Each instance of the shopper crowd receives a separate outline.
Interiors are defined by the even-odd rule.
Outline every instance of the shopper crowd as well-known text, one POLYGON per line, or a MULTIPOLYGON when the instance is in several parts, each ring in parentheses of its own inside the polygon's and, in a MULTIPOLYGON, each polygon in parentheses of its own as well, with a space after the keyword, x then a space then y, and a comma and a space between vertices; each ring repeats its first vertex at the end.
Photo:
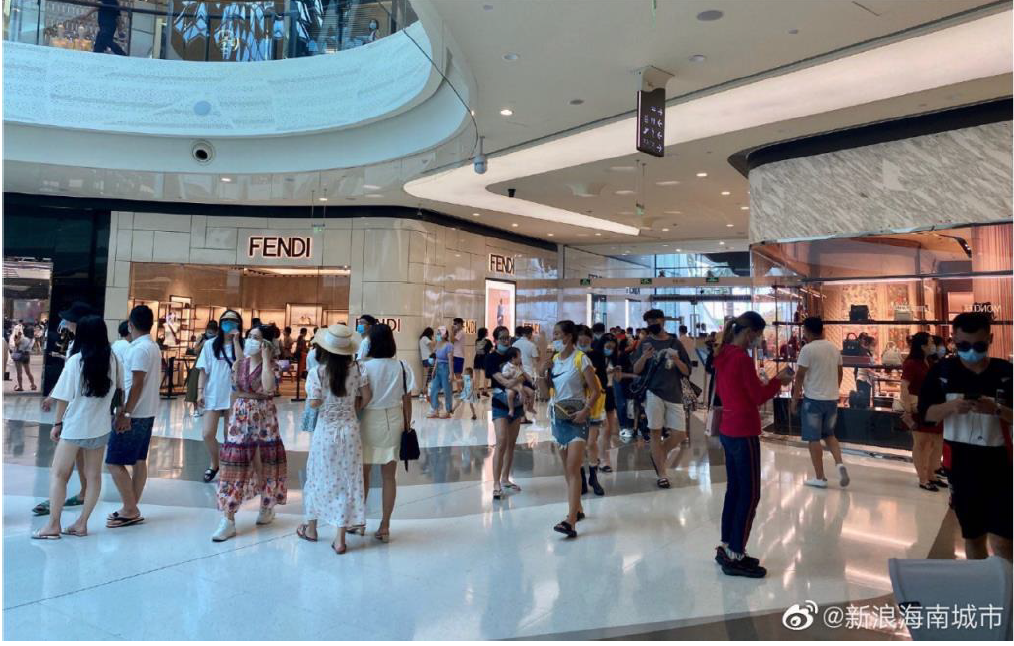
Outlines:
MULTIPOLYGON (((798 317, 802 333, 795 368, 785 367, 771 379, 756 363, 763 359, 764 319, 753 311, 728 320, 722 333, 694 339, 682 325, 677 336, 667 332, 662 310, 646 311, 644 329, 589 327, 564 319, 553 326, 547 353, 541 354, 531 326, 476 330, 474 360, 465 367, 465 321, 423 330, 417 342, 425 380, 417 384, 414 368, 398 356, 392 328, 370 316, 361 316, 355 330, 340 323, 297 335, 257 321, 246 331, 238 311, 225 310, 194 345, 195 369, 188 381, 188 398, 203 417, 203 436, 210 460, 203 481, 215 481, 220 522, 211 539, 224 542, 237 534, 236 513, 247 499, 260 501, 256 524, 268 525, 288 498, 287 463, 276 406, 280 366, 306 368, 306 402, 301 428, 313 432, 303 488, 305 519, 296 532, 300 539, 317 542, 321 523, 337 528, 331 547, 339 555, 347 550, 346 535, 367 533, 365 508, 374 464, 381 473, 381 517, 373 537, 388 543, 397 492, 397 463, 413 456, 412 392, 428 393, 430 418, 447 419, 466 403, 473 420, 488 399, 495 438, 491 463, 494 502, 522 489, 511 477, 520 426, 535 416, 535 399, 546 399, 552 435, 562 462, 568 514, 552 528, 572 539, 585 515, 582 494, 606 495, 598 475, 611 472, 610 447, 636 436, 647 443, 658 489, 669 489, 668 468, 689 443, 688 418, 703 397, 709 406, 707 433, 717 436, 725 455, 727 481, 716 560, 726 575, 759 578, 767 571, 746 549, 761 495, 761 406, 791 385, 789 409, 799 417, 815 473, 804 484, 825 489, 824 449, 831 453, 841 488, 851 483, 835 431, 843 372, 841 351, 826 339, 820 317, 798 317), (710 381, 704 393, 690 378, 702 366, 710 381), (216 441, 221 419, 225 442, 216 441)), ((99 498, 103 457, 123 504, 105 519, 108 529, 143 524, 142 498, 147 478, 147 456, 159 400, 161 354, 151 334, 156 318, 146 305, 137 305, 118 329, 119 340, 110 345, 104 320, 83 303, 77 303, 61 313, 61 334, 51 339, 50 354, 66 364, 42 408, 56 407, 51 436, 56 444, 48 499, 33 511, 50 519, 32 538, 43 539, 88 535, 88 520, 99 498), (74 524, 62 526, 63 508, 80 504, 84 509, 74 524), (81 484, 80 494, 66 499, 67 485, 76 467, 81 484)), ((949 487, 969 558, 984 558, 991 550, 1011 559, 1011 363, 987 356, 992 339, 989 315, 966 312, 953 320, 953 354, 925 331, 912 335, 902 370, 902 420, 914 433, 913 461, 920 488, 931 492, 947 486, 938 472, 944 445, 950 450, 949 487)), ((11 352, 31 352, 33 329, 10 327, 11 352)))

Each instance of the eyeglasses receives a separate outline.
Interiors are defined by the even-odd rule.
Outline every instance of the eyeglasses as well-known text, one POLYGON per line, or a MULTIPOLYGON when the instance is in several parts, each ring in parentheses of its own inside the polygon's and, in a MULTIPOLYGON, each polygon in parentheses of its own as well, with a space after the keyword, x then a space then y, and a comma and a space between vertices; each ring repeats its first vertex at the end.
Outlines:
POLYGON ((982 353, 987 351, 989 347, 989 343, 984 341, 975 342, 974 344, 966 341, 962 341, 955 344, 956 349, 961 352, 966 352, 973 349, 977 352, 982 353))

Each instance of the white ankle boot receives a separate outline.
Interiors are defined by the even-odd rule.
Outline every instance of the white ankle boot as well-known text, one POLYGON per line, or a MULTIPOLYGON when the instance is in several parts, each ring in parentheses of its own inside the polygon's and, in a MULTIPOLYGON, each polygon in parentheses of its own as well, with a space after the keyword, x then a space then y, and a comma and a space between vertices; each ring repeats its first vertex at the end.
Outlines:
POLYGON ((237 535, 235 521, 223 517, 216 531, 212 536, 212 540, 215 542, 222 542, 237 535))
POLYGON ((266 525, 271 523, 275 518, 275 513, 273 507, 269 508, 261 507, 256 523, 258 525, 266 525))

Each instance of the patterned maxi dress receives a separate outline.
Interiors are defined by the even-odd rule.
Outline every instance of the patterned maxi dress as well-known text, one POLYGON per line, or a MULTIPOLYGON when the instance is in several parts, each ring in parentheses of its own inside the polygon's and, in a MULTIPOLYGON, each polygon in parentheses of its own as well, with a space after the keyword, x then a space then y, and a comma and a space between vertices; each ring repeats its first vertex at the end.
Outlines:
MULTIPOLYGON (((244 501, 260 496, 262 507, 272 507, 276 504, 285 504, 287 497, 286 475, 287 465, 285 449, 280 438, 276 408, 272 399, 237 398, 233 403, 225 440, 220 449, 221 470, 219 475, 218 498, 218 510, 235 512, 244 501), (255 456, 258 452, 261 465, 261 480, 257 481, 253 467, 255 456)), ((261 374, 263 363, 251 372, 250 360, 245 357, 237 361, 234 382, 238 392, 263 393, 261 374)))
POLYGON ((363 484, 362 447, 359 423, 354 406, 356 397, 365 380, 360 372, 358 364, 352 363, 345 384, 346 396, 340 397, 333 394, 325 368, 321 367, 308 374, 306 387, 307 399, 322 399, 319 421, 313 435, 307 461, 307 479, 303 493, 306 519, 346 528, 365 524, 365 509, 363 484))

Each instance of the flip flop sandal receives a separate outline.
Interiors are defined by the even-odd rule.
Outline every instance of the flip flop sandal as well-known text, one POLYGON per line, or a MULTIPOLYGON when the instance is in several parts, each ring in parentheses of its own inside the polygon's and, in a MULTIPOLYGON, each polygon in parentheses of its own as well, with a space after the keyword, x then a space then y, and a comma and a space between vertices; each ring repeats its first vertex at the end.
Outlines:
POLYGON ((40 529, 30 535, 31 539, 44 540, 54 540, 61 539, 61 536, 58 534, 42 534, 40 529))
POLYGON ((23 392, 23 388, 19 386, 15 386, 17 387, 14 387, 13 392, 23 392))
POLYGON ((516 484, 512 482, 506 482, 502 483, 503 487, 514 490, 519 492, 522 490, 521 487, 516 484))
POLYGON ((207 468, 203 475, 203 480, 205 483, 209 483, 215 478, 219 471, 219 469, 207 468))
POLYGON ((37 516, 44 516, 50 514, 50 503, 48 500, 38 504, 31 509, 32 513, 37 516))
POLYGON ((585 519, 586 516, 583 511, 579 511, 576 517, 576 521, 579 522, 584 519, 585 519))
POLYGON ((83 505, 85 500, 78 495, 74 495, 74 496, 67 498, 64 504, 65 507, 78 506, 83 505))
POLYGON ((142 523, 144 522, 144 518, 140 516, 133 518, 125 518, 118 515, 116 519, 108 521, 106 527, 109 528, 119 528, 142 523))
POLYGON ((82 532, 75 530, 65 529, 61 531, 62 536, 63 535, 78 537, 84 537, 88 536, 87 531, 82 532))
POLYGON ((568 521, 564 520, 555 525, 553 529, 560 533, 566 534, 568 538, 577 538, 577 533, 568 521))
POLYGON ((306 532, 307 528, 307 524, 302 524, 297 527, 296 534, 301 539, 311 542, 317 542, 318 538, 314 537, 312 538, 308 536, 306 532))
POLYGON ((345 554, 347 550, 347 545, 337 546, 333 542, 331 546, 335 554, 341 555, 345 554))

